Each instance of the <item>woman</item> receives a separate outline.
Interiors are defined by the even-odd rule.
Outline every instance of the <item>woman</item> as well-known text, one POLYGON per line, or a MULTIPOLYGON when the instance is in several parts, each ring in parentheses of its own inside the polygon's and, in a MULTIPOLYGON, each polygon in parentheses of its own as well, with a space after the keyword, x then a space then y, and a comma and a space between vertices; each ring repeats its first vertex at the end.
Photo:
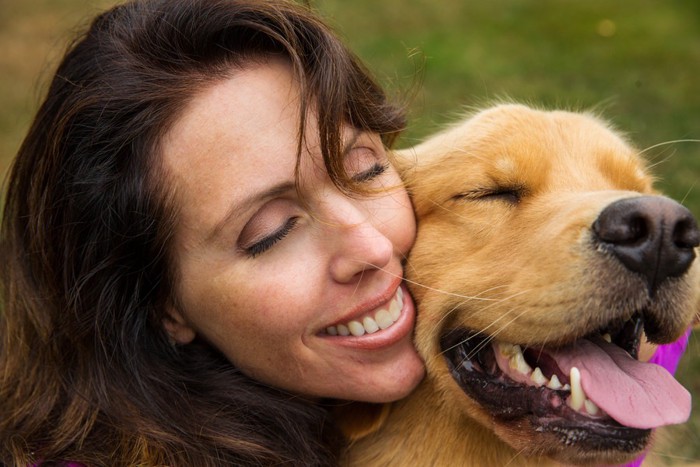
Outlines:
POLYGON ((0 462, 13 465, 77 462, 88 465, 325 465, 334 463, 337 434, 329 421, 325 401, 340 399, 384 402, 402 398, 420 381, 424 370, 410 340, 416 310, 401 284, 403 259, 415 237, 412 207, 385 150, 405 124, 401 113, 328 29, 304 8, 283 1, 229 0, 141 0, 117 7, 99 16, 63 59, 14 164, 9 181, 2 228, 4 310, 0 317, 0 441, 0 462))

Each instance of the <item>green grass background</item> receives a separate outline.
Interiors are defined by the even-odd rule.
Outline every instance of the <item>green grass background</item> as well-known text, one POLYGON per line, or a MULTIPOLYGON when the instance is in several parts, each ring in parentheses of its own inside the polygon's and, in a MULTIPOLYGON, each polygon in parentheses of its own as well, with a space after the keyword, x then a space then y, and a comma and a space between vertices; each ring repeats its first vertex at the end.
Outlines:
MULTIPOLYGON (((700 2, 691 0, 312 0, 312 5, 320 11, 392 92, 409 99, 411 122, 401 144, 408 146, 457 117, 462 111, 504 98, 550 107, 599 110, 634 141, 640 149, 675 140, 700 139, 700 2)), ((4 175, 18 147, 57 60, 75 31, 94 13, 116 2, 104 0, 0 0, 0 175, 4 175)), ((700 218, 700 142, 681 142, 661 146, 646 153, 658 177, 658 187, 683 203, 700 218)), ((679 465, 700 462, 700 331, 691 336, 690 350, 680 366, 679 378, 695 396, 693 416, 688 424, 667 430, 655 462, 679 465)))

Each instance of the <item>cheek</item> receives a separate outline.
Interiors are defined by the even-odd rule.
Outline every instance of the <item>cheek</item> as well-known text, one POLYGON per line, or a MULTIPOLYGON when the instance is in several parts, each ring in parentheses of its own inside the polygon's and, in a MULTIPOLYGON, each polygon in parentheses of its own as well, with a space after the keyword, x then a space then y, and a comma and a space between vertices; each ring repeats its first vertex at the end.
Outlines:
POLYGON ((412 246, 416 237, 416 221, 413 209, 408 196, 405 190, 396 191, 392 193, 383 200, 383 206, 380 212, 382 217, 379 221, 378 228, 383 231, 386 236, 391 239, 395 249, 402 254, 406 254, 412 246))
POLYGON ((273 268, 262 268, 258 271, 254 272, 240 270, 216 277, 211 277, 190 284, 189 297, 186 304, 187 315, 197 331, 227 354, 231 358, 239 352, 245 352, 249 349, 265 349, 265 343, 287 341, 294 338, 298 339, 304 332, 311 318, 305 315, 314 309, 309 284, 312 279, 302 268, 294 268, 299 262, 290 261, 273 268))

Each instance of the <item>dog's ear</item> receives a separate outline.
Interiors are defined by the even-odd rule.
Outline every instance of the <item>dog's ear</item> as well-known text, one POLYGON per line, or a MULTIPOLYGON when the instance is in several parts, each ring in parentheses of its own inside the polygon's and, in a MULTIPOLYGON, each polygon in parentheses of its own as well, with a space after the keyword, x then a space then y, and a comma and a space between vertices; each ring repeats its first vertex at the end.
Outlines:
POLYGON ((381 404, 361 402, 350 402, 333 408, 332 413, 337 426, 348 441, 354 441, 362 438, 375 432, 381 428, 385 422, 389 414, 391 404, 381 404))

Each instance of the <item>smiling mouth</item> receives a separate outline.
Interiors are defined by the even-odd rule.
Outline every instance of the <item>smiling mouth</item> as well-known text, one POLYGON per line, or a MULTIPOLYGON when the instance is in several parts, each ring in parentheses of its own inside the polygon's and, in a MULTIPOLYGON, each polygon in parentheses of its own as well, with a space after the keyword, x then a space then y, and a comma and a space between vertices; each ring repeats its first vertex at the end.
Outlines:
POLYGON ((637 358, 643 330, 643 313, 637 313, 628 321, 615 323, 563 347, 517 345, 498 341, 465 329, 450 330, 441 340, 441 346, 452 376, 464 392, 501 422, 526 419, 536 432, 554 434, 566 446, 574 445, 591 450, 612 450, 631 453, 643 450, 650 438, 651 428, 686 421, 690 411, 690 396, 670 374, 657 365, 639 362, 637 358))
POLYGON ((399 319, 404 303, 404 292, 402 287, 398 287, 397 292, 386 307, 380 308, 363 317, 348 322, 330 326, 325 329, 326 334, 333 336, 351 336, 359 337, 368 334, 372 334, 380 330, 388 329, 399 319))

